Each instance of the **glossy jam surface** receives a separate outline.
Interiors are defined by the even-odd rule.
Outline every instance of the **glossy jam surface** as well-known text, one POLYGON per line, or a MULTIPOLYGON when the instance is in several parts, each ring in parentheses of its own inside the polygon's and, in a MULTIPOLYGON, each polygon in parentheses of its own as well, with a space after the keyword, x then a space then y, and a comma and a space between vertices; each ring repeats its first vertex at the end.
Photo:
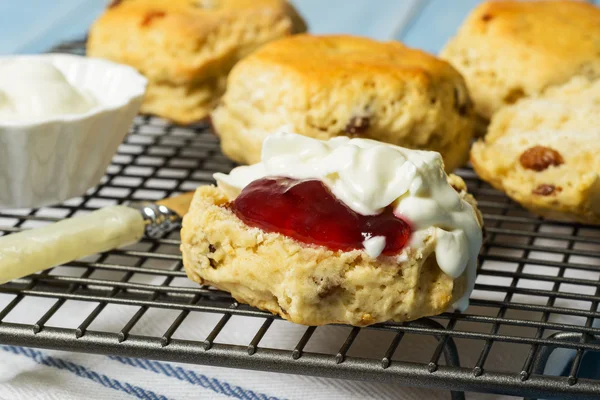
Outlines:
POLYGON ((381 214, 365 216, 357 213, 335 198, 327 187, 320 180, 299 180, 277 177, 268 177, 254 181, 245 187, 232 204, 232 209, 237 216, 248 225, 270 232, 280 233, 306 243, 325 246, 333 250, 349 251, 355 249, 362 249, 365 237, 385 236, 386 244, 383 255, 395 255, 407 244, 411 234, 410 224, 394 215, 392 208, 388 207, 381 214))

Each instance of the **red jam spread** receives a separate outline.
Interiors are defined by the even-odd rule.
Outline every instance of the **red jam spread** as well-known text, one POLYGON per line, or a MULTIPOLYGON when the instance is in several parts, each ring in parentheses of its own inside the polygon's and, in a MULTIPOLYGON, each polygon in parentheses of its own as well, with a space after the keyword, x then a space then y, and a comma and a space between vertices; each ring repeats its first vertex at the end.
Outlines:
POLYGON ((357 213, 338 200, 320 180, 300 180, 278 177, 267 177, 255 181, 246 186, 231 205, 234 213, 246 224, 269 232, 276 232, 306 243, 325 246, 333 250, 349 251, 355 249, 362 249, 365 237, 384 236, 387 241, 382 255, 396 255, 406 244, 411 234, 411 227, 409 223, 395 215, 391 206, 379 214, 366 216, 357 213))

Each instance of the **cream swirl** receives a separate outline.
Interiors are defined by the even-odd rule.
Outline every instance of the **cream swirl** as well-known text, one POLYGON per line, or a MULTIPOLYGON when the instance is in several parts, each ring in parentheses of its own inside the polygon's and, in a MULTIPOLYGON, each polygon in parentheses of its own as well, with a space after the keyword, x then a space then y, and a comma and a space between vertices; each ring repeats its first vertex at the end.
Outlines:
POLYGON ((89 94, 72 86, 67 80, 61 71, 49 62, 43 62, 32 60, 10 60, 0 64, 0 121, 21 121, 42 119, 55 116, 85 113, 97 105, 97 101, 89 94))
MULTIPOLYGON (((444 273, 456 280, 467 268, 468 288, 465 297, 455 304, 455 308, 464 309, 468 304, 468 297, 473 287, 478 254, 482 243, 482 230, 474 210, 448 183, 440 153, 407 149, 371 140, 343 137, 336 137, 327 142, 291 133, 278 132, 268 137, 263 144, 262 162, 251 166, 236 167, 228 174, 218 173, 214 175, 220 188, 232 199, 250 182, 268 176, 278 176, 299 179, 320 179, 339 200, 358 213, 365 215, 376 215, 386 207, 392 205, 397 215, 410 221, 414 229, 410 246, 418 249, 431 236, 435 241, 435 254, 437 263, 444 273)), ((377 258, 383 248, 380 243, 374 245, 366 239, 365 250, 370 255, 377 258)))

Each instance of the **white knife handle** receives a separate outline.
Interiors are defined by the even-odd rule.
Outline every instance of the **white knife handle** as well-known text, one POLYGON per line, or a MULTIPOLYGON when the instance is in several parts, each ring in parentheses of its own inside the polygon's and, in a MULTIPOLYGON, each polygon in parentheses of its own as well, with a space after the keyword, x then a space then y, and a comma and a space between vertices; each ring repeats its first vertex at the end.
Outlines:
POLYGON ((139 241, 144 234, 145 226, 144 218, 140 212, 127 206, 111 206, 93 212, 86 215, 70 218, 50 225, 0 237, 0 284, 58 265, 89 255, 102 252, 139 241))

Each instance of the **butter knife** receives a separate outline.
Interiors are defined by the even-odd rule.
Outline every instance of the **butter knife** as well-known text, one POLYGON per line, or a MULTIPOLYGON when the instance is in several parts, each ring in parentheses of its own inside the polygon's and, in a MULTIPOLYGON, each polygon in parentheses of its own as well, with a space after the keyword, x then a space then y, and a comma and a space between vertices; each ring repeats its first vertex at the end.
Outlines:
POLYGON ((181 219, 188 209, 194 192, 190 192, 154 203, 145 201, 107 207, 92 212, 88 214, 67 219, 42 227, 23 231, 0 237, 0 284, 87 256, 138 242, 145 235, 150 238, 157 238, 180 227, 181 219))

